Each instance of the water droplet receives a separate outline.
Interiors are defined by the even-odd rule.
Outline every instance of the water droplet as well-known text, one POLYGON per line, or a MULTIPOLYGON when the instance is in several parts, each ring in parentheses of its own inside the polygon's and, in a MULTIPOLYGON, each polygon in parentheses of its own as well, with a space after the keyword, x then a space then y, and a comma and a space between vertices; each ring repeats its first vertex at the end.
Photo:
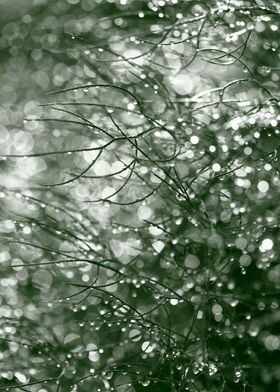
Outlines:
POLYGON ((113 372, 111 371, 107 371, 107 373, 106 371, 104 375, 107 380, 108 380, 112 379, 113 375, 113 372))
POLYGON ((208 371, 210 376, 212 376, 217 373, 218 369, 217 366, 213 363, 209 363, 208 371))
POLYGON ((273 241, 269 238, 267 238, 263 240, 260 246, 260 251, 263 252, 268 251, 272 249, 274 244, 273 245, 273 241))
POLYGON ((146 380, 142 380, 141 383, 143 386, 148 386, 150 384, 150 380, 148 379, 144 379, 146 380))
POLYGON ((141 333, 140 331, 136 329, 132 329, 129 333, 129 337, 131 340, 136 342, 140 340, 141 338, 141 333))
POLYGON ((234 373, 233 381, 236 383, 238 383, 239 382, 241 378, 243 373, 242 370, 243 369, 236 369, 234 373))
POLYGON ((142 350, 146 353, 151 353, 153 351, 154 347, 154 345, 149 341, 145 341, 144 343, 143 341, 141 348, 142 346, 142 350))

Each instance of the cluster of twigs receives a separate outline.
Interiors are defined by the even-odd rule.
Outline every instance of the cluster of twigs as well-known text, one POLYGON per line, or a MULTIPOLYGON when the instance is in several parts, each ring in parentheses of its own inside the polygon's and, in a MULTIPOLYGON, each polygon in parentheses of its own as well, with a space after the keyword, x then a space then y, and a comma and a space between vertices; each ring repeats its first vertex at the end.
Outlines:
POLYGON ((28 24, 27 54, 38 58, 38 69, 46 61, 49 66, 44 71, 49 77, 48 95, 27 112, 24 124, 26 134, 30 134, 35 145, 30 149, 16 149, 13 144, 0 156, 8 176, 16 176, 19 185, 5 181, 0 194, 3 201, 2 221, 3 263, 1 326, 2 361, 0 390, 47 391, 236 391, 253 391, 276 390, 279 385, 279 366, 274 358, 280 344, 277 328, 279 321, 279 266, 277 258, 278 239, 279 133, 279 93, 277 89, 279 58, 277 39, 280 12, 275 2, 239 1, 121 1, 109 2, 71 1, 51 2, 48 9, 43 6, 28 24), (41 22, 44 40, 40 41, 35 36, 40 30, 36 21, 41 22), (34 176, 21 175, 33 169, 34 176))

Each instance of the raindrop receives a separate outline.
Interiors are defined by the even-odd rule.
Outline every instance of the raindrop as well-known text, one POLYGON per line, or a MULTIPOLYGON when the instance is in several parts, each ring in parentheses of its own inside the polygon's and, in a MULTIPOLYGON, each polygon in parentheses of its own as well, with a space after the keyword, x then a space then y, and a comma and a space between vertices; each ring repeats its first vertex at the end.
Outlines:
POLYGON ((209 375, 212 376, 217 373, 218 369, 217 367, 214 363, 210 363, 208 369, 209 375))
POLYGON ((145 341, 144 343, 143 341, 142 347, 141 345, 143 351, 146 353, 151 353, 153 351, 154 347, 153 343, 152 345, 150 341, 145 341))
POLYGON ((129 333, 129 337, 132 341, 136 342, 140 340, 141 338, 141 333, 140 331, 136 329, 132 329, 129 333))
POLYGON ((144 379, 146 380, 142 380, 141 383, 143 386, 148 386, 150 384, 150 380, 148 379, 144 379))

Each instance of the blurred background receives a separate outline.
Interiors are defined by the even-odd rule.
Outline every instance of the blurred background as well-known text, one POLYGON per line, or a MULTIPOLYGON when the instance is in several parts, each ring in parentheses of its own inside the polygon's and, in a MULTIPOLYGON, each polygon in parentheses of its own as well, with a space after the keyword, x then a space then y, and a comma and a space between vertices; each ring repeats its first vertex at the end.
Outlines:
POLYGON ((1 282, 0 289, 1 340, 0 347, 0 389, 46 392, 115 390, 119 392, 158 391, 277 391, 279 386, 279 259, 279 10, 273 0, 263 8, 251 1, 202 1, 198 3, 172 0, 137 1, 127 0, 21 0, 0 0, 0 185, 1 282))

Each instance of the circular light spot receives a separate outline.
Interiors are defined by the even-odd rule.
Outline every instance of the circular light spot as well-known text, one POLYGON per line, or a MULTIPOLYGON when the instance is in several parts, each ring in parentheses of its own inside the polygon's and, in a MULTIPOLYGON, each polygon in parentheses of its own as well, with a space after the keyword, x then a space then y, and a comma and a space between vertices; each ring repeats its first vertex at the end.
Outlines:
POLYGON ((31 234, 31 228, 27 226, 26 225, 23 229, 23 233, 27 235, 31 234))
POLYGON ((188 256, 187 254, 186 260, 185 258, 184 265, 188 268, 197 268, 199 266, 200 262, 199 258, 197 256, 190 254, 188 256))
POLYGON ((215 172, 219 172, 221 169, 221 165, 218 163, 214 163, 212 166, 212 170, 215 172))
POLYGON ((272 351, 276 350, 280 348, 280 340, 277 336, 271 335, 267 337, 264 342, 265 346, 268 350, 272 351))
POLYGON ((98 362, 100 357, 99 353, 96 351, 90 351, 88 355, 89 360, 92 362, 98 362))
POLYGON ((273 241, 269 238, 267 238, 263 240, 260 247, 260 250, 263 252, 270 250, 273 248, 273 241))
POLYGON ((152 211, 150 207, 143 205, 145 206, 140 206, 137 211, 137 212, 139 219, 144 220, 146 220, 150 218, 152 214, 152 211))
POLYGON ((251 155, 253 151, 251 147, 245 147, 244 150, 245 155, 251 155))
POLYGON ((216 315, 222 314, 223 310, 222 306, 218 304, 214 304, 212 307, 212 313, 216 315))
POLYGON ((239 261, 240 265, 245 267, 250 265, 251 263, 251 259, 250 255, 244 254, 240 257, 239 261))
POLYGON ((82 184, 78 184, 75 189, 75 191, 74 189, 76 195, 80 198, 87 198, 89 195, 89 190, 87 186, 82 184))
POLYGON ((236 248, 240 249, 244 249, 247 245, 247 240, 244 238, 238 238, 235 240, 235 244, 236 248))
POLYGON ((190 159, 192 159, 194 156, 194 152, 191 150, 187 150, 186 153, 186 157, 190 159))
POLYGON ((218 234, 216 233, 212 233, 214 234, 211 234, 207 241, 209 246, 213 248, 222 248, 224 246, 224 242, 222 237, 218 234))
POLYGON ((266 193, 268 191, 269 187, 269 185, 267 181, 262 180, 262 181, 259 182, 257 186, 259 191, 263 193, 266 193))
POLYGON ((192 137, 191 135, 190 142, 195 145, 199 143, 199 137, 195 135, 193 135, 192 137))
POLYGON ((252 323, 249 328, 248 330, 248 334, 253 337, 256 337, 258 334, 260 330, 260 327, 256 324, 252 323))
POLYGON ((146 353, 151 353, 153 351, 154 347, 151 343, 152 342, 146 341, 144 343, 143 341, 142 347, 141 345, 143 351, 146 353))
POLYGON ((266 171, 270 171, 272 168, 271 164, 267 163, 264 165, 264 168, 266 171))
POLYGON ((192 79, 188 74, 184 73, 180 73, 175 76, 169 78, 171 84, 176 93, 180 95, 184 95, 188 94, 193 90, 194 84, 192 79))
POLYGON ((140 340, 141 339, 141 335, 140 331, 136 329, 132 329, 129 333, 129 337, 131 340, 136 342, 140 340))
POLYGON ((128 103, 127 105, 127 109, 130 110, 134 110, 135 109, 135 105, 132 103, 128 103))

